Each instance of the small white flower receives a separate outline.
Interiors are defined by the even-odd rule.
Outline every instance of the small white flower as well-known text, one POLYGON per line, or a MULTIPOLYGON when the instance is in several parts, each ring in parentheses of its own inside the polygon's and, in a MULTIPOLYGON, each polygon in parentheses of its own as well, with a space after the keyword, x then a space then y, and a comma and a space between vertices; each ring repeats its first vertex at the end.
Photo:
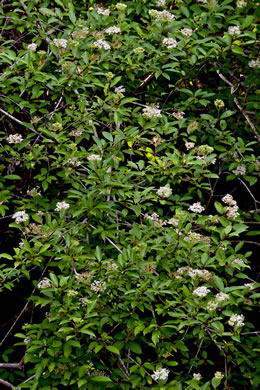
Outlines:
POLYGON ((31 338, 28 336, 24 339, 24 343, 27 344, 31 341, 31 338))
POLYGON ((172 189, 168 187, 165 186, 164 188, 163 186, 161 187, 157 190, 157 195, 163 198, 167 198, 171 196, 172 192, 172 189))
POLYGON ((193 212, 200 213, 204 211, 205 209, 201 204, 200 202, 197 202, 193 204, 187 209, 190 210, 193 212))
POLYGON ((112 26, 108 28, 105 30, 106 33, 110 35, 115 34, 117 34, 121 32, 121 31, 120 27, 114 26, 112 26))
POLYGON ((207 310, 210 312, 215 311, 218 306, 218 305, 217 303, 213 301, 209 301, 207 304, 207 310))
POLYGON ((98 7, 96 10, 97 13, 104 16, 108 16, 110 15, 110 11, 109 9, 105 9, 102 7, 98 7))
POLYGON ((237 8, 243 8, 247 6, 247 2, 243 0, 238 0, 236 4, 237 6, 237 8))
POLYGON ((127 7, 127 5, 123 3, 118 3, 114 6, 120 11, 124 11, 127 7))
POLYGON ((18 223, 25 222, 29 219, 29 215, 27 214, 25 210, 21 211, 19 211, 14 214, 13 214, 12 218, 15 219, 15 223, 20 224, 18 223))
POLYGON ((244 315, 232 314, 232 315, 229 320, 228 323, 228 324, 237 328, 239 328, 243 326, 244 324, 244 322, 243 322, 245 318, 244 315))
POLYGON ((238 209, 238 206, 234 205, 235 206, 225 208, 227 209, 226 217, 227 216, 228 218, 235 219, 236 219, 239 215, 238 211, 237 213, 238 209))
POLYGON ((168 49, 175 48, 177 45, 177 41, 175 39, 171 38, 164 38, 162 42, 162 45, 167 47, 168 49))
POLYGON ((241 33, 240 28, 237 26, 230 26, 228 29, 228 34, 232 35, 233 36, 240 35, 241 33))
POLYGON ((146 49, 144 49, 141 47, 137 47, 132 51, 136 54, 143 54, 145 50, 146 49))
POLYGON ((110 50, 111 48, 109 44, 105 41, 102 39, 100 39, 96 41, 93 43, 93 47, 94 46, 100 49, 110 50))
POLYGON ((216 99, 214 102, 214 106, 215 104, 216 108, 220 108, 219 109, 224 107, 225 106, 224 101, 220 99, 216 99))
POLYGON ((168 220, 168 224, 172 224, 173 225, 178 226, 179 222, 179 220, 173 217, 172 218, 168 220))
POLYGON ((144 109, 143 107, 143 116, 149 119, 151 119, 158 118, 162 116, 161 114, 161 110, 158 107, 160 106, 157 104, 149 104, 151 105, 146 105, 144 109))
POLYGON ((55 39, 54 38, 53 43, 57 48, 66 48, 68 43, 69 42, 65 39, 55 39))
POLYGON ((151 375, 152 379, 156 381, 161 380, 165 380, 167 379, 169 374, 169 370, 164 368, 160 368, 158 369, 151 375))
POLYGON ((177 112, 172 114, 177 120, 181 120, 185 118, 184 117, 185 113, 183 112, 177 112))
POLYGON ((96 154, 92 154, 90 155, 86 158, 90 161, 101 161, 102 159, 102 157, 96 154))
POLYGON ((37 48, 37 44, 35 43, 30 43, 32 44, 28 44, 27 47, 28 50, 35 52, 37 48))
POLYGON ((73 130, 70 132, 70 136, 71 135, 77 138, 81 136, 83 132, 80 130, 73 130))
POLYGON ((126 91, 124 86, 120 86, 116 87, 114 91, 115 91, 116 94, 122 94, 126 91))
POLYGON ((174 20, 175 19, 175 15, 170 13, 170 12, 166 10, 160 11, 154 10, 156 9, 152 9, 148 11, 149 15, 153 18, 155 18, 155 21, 159 21, 170 22, 174 20))
POLYGON ((9 144, 18 144, 22 142, 23 140, 22 136, 20 134, 16 133, 17 134, 12 134, 7 137, 6 139, 9 144))
POLYGON ((37 286, 38 286, 39 289, 43 289, 50 288, 52 287, 52 283, 47 279, 44 279, 40 281, 37 286))
POLYGON ((97 280, 92 283, 91 282, 90 289, 96 293, 100 292, 104 292, 104 291, 106 287, 106 283, 102 281, 97 280))
POLYGON ((205 297, 210 291, 207 287, 203 286, 201 287, 199 287, 193 291, 193 295, 197 295, 199 297, 205 297))
POLYGON ((217 302, 220 303, 224 301, 230 300, 229 299, 229 295, 225 293, 221 292, 217 294, 216 297, 215 296, 217 302))
POLYGON ((56 206, 55 211, 59 211, 68 209, 70 206, 69 204, 64 201, 60 201, 62 202, 57 202, 56 206))
POLYGON ((81 163, 77 158, 78 157, 72 157, 68 159, 67 163, 74 166, 78 166, 82 164, 81 163))
POLYGON ((41 192, 39 190, 39 186, 37 186, 31 189, 32 190, 27 190, 27 194, 33 197, 37 196, 41 196, 41 192))
POLYGON ((254 288, 254 284, 252 283, 248 283, 244 284, 244 287, 250 290, 253 290, 254 288))
POLYGON ((246 168, 247 167, 243 164, 240 165, 239 164, 235 170, 232 170, 232 172, 236 175, 246 175, 247 171, 246 168))
POLYGON ((236 205, 236 201, 233 199, 232 195, 229 194, 225 195, 223 198, 222 196, 222 201, 226 204, 228 204, 230 206, 234 206, 236 205))
POLYGON ((200 373, 194 373, 193 375, 193 379, 197 380, 197 381, 201 380, 202 376, 200 373))
POLYGON ((182 35, 189 37, 190 37, 192 36, 193 30, 188 28, 184 28, 181 30, 179 31, 183 34, 182 35))
POLYGON ((192 149, 195 145, 195 143, 193 142, 186 142, 185 145, 186 149, 188 150, 192 149))
POLYGON ((241 265, 245 265, 244 261, 242 260, 243 259, 238 258, 234 259, 231 263, 233 265, 237 265, 235 264, 241 265))
POLYGON ((162 7, 165 6, 166 1, 164 0, 159 0, 156 2, 156 6, 158 7, 162 7))
POLYGON ((260 68, 260 57, 255 60, 253 59, 248 63, 249 67, 256 68, 260 68))
POLYGON ((225 375, 221 372, 217 371, 217 373, 216 371, 214 375, 216 379, 222 379, 224 376, 225 375))
POLYGON ((107 261, 106 266, 108 270, 117 270, 118 268, 117 264, 116 264, 112 262, 108 262, 107 261))

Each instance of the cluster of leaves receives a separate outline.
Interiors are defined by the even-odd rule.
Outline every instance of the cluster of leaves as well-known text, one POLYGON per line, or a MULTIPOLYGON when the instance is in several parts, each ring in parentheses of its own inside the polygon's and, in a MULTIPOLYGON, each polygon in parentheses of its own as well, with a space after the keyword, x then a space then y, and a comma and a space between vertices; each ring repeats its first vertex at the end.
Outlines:
POLYGON ((0 142, 0 207, 3 250, 0 267, 0 289, 17 295, 17 286, 26 283, 23 310, 17 314, 18 319, 4 336, 0 372, 3 385, 34 389, 200 389, 257 389, 260 382, 256 319, 257 298, 257 271, 248 243, 255 249, 259 244, 246 236, 259 234, 250 228, 260 223, 255 191, 260 165, 257 157, 259 138, 255 122, 258 106, 257 95, 259 66, 257 39, 259 10, 253 1, 193 1, 189 0, 163 1, 131 0, 124 3, 68 0, 1 1, 0 111, 1 117, 0 142), (14 330, 21 342, 7 342, 14 330), (22 367, 14 367, 9 363, 22 357, 22 367), (153 375, 161 368, 165 370, 166 378, 153 375), (29 307, 31 315, 29 321, 21 321, 29 307), (232 194, 233 200, 225 201, 226 194, 232 194), (233 319, 235 314, 241 319, 240 324, 233 319))

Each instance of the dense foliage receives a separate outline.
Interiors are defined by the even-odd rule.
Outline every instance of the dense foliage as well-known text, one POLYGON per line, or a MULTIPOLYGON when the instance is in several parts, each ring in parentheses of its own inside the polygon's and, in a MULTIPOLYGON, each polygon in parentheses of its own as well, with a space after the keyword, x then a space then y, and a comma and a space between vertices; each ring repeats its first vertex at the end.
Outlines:
POLYGON ((260 383, 257 317, 258 271, 255 254, 260 244, 256 240, 259 221, 256 187, 260 164, 257 155, 260 136, 257 131, 259 57, 257 36, 260 7, 254 1, 180 0, 131 0, 124 3, 70 0, 1 0, 0 93, 0 200, 1 242, 0 285, 5 314, 1 327, 1 345, 0 382, 3 387, 24 389, 187 389, 257 389, 260 383))

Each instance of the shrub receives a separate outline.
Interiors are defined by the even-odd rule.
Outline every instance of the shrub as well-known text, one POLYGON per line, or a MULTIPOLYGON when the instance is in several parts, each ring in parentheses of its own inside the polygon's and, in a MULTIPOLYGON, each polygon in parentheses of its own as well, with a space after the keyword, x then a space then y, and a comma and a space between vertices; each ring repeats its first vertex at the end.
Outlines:
POLYGON ((259 136, 256 125, 259 60, 257 49, 259 6, 251 1, 157 1, 133 0, 122 3, 111 1, 104 3, 61 0, 2 1, 1 20, 1 105, 0 156, 1 160, 0 199, 3 246, 0 280, 3 297, 21 302, 14 305, 16 319, 3 325, 1 376, 0 383, 8 387, 38 389, 214 389, 257 389, 259 384, 258 331, 256 324, 257 290, 257 270, 252 253, 257 247, 258 201, 255 194, 259 168, 257 157, 259 136))

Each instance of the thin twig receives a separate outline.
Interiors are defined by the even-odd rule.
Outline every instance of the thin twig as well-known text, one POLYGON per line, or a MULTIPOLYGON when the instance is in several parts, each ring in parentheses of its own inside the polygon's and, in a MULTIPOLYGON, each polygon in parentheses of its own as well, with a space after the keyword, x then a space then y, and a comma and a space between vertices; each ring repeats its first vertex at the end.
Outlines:
POLYGON ((22 126, 26 127, 27 128, 33 132, 41 136, 37 131, 28 126, 24 123, 7 112, 0 108, 0 112, 1 112, 5 115, 7 116, 14 121, 22 126))
POLYGON ((260 203, 260 201, 257 201, 250 190, 246 184, 242 179, 238 178, 239 180, 244 186, 247 190, 251 196, 253 200, 255 205, 255 209, 257 209, 257 203, 260 203))

